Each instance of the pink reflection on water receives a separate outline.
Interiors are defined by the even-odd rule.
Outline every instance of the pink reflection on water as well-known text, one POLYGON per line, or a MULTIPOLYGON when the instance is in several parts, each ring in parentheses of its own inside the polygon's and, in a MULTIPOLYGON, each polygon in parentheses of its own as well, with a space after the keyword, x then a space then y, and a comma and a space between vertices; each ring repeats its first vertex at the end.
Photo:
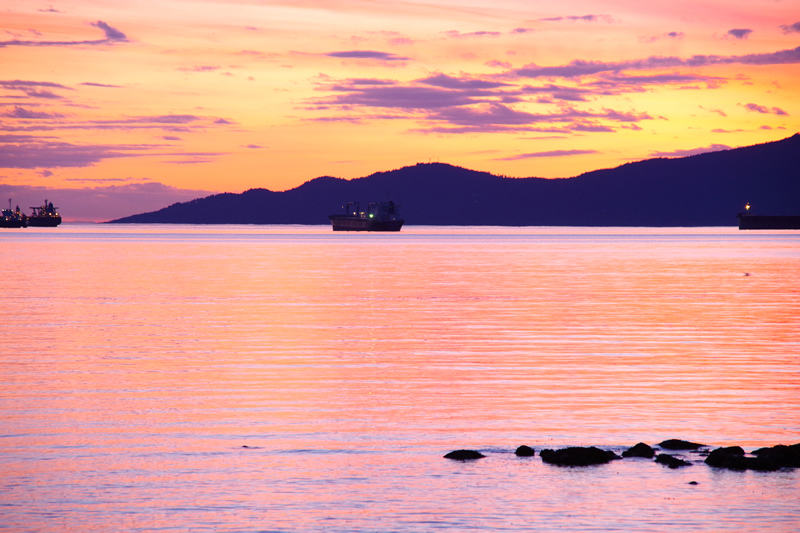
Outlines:
POLYGON ((512 456, 515 446, 595 445, 620 447, 678 437, 719 445, 762 446, 799 441, 800 250, 798 233, 752 235, 724 229, 405 228, 400 235, 333 235, 328 228, 64 226, 64 232, 15 235, 9 241, 22 268, 7 272, 1 286, 9 304, 3 311, 2 450, 4 478, 0 500, 16 529, 81 531, 118 529, 375 530, 375 524, 392 531, 442 529, 708 531, 797 530, 797 473, 725 472, 699 464, 674 472, 648 461, 628 460, 590 469, 562 469, 512 456), (463 446, 486 450, 490 457, 469 465, 442 460, 444 452, 463 446))

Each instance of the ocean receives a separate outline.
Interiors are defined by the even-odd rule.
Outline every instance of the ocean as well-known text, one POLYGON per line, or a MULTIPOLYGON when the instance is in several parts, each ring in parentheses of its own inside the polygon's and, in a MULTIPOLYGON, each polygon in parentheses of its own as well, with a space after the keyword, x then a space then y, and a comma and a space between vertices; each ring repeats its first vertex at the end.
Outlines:
POLYGON ((407 227, 399 233, 335 233, 325 226, 66 225, 1 231, 4 267, 0 287, 0 531, 384 532, 471 531, 800 531, 800 471, 740 472, 708 467, 702 454, 678 452, 692 465, 672 470, 647 459, 626 459, 592 467, 558 467, 541 462, 540 449, 591 445, 619 453, 640 441, 653 445, 671 437, 716 446, 739 445, 747 449, 800 442, 800 231, 740 231, 735 228, 407 227), (487 458, 463 463, 442 458, 447 452, 462 448, 480 450, 487 458), (513 455, 522 443, 538 450, 532 459, 513 455))

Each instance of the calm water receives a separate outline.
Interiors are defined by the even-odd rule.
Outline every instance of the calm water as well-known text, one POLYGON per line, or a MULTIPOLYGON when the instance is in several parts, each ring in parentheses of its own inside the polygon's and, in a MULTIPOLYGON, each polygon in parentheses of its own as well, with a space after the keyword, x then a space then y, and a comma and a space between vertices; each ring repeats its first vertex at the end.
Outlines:
POLYGON ((712 469, 691 453, 692 466, 672 471, 647 460, 625 460, 598 467, 560 468, 512 455, 517 446, 595 445, 619 451, 641 441, 653 444, 667 438, 684 438, 714 445, 742 445, 745 449, 800 442, 800 232, 740 232, 734 228, 646 229, 405 227, 400 234, 333 234, 328 227, 225 227, 65 225, 55 229, 2 230, 0 240, 3 252, 0 365, 0 530, 19 531, 568 531, 797 531, 800 527, 800 472, 744 473, 712 469), (452 462, 441 455, 457 448, 481 449, 489 457, 473 463, 452 462))

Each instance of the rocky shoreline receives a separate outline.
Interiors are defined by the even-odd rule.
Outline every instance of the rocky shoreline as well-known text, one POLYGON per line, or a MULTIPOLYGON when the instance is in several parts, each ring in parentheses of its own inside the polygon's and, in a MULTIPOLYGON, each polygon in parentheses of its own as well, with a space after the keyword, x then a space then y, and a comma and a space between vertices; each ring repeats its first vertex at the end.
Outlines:
MULTIPOLYGON (((789 445, 780 444, 770 447, 759 448, 748 454, 739 446, 720 447, 711 450, 709 445, 678 439, 668 439, 653 447, 641 442, 622 452, 621 456, 614 452, 594 447, 569 447, 556 450, 545 448, 538 453, 543 462, 558 466, 574 466, 579 467, 603 464, 627 458, 639 458, 654 459, 658 463, 673 469, 692 465, 693 463, 668 453, 657 453, 656 449, 681 452, 690 452, 705 458, 703 462, 712 467, 740 471, 751 470, 763 472, 777 471, 786 468, 800 468, 800 443, 789 445)), ((485 458, 484 454, 476 450, 460 449, 448 453, 444 457, 452 460, 469 461, 485 458)), ((526 445, 521 445, 514 453, 519 457, 534 457, 537 451, 526 445)))

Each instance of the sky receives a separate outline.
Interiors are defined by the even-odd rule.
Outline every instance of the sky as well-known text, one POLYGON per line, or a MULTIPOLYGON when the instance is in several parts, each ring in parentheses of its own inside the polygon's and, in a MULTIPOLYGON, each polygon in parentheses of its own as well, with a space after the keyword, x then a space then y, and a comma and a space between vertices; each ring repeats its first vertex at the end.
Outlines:
POLYGON ((0 204, 10 198, 25 210, 49 197, 67 220, 108 220, 219 192, 237 192, 261 187, 280 192, 325 175, 351 179, 422 162, 437 161, 511 177, 566 177, 652 157, 678 157, 783 139, 800 131, 800 0, 587 1, 473 0, 388 1, 376 0, 136 0, 0 0, 0 204))

